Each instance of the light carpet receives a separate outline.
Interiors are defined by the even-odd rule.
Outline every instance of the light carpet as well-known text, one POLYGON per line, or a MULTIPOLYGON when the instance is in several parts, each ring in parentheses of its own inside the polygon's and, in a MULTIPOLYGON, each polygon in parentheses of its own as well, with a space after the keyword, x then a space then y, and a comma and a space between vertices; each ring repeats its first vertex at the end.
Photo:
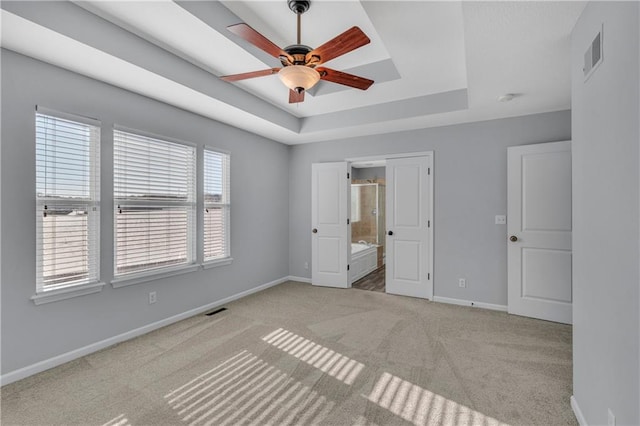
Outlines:
POLYGON ((293 282, 288 282, 226 305, 227 310, 212 316, 199 315, 6 386, 2 388, 2 425, 285 425, 439 425, 566 425, 578 424, 570 408, 572 373, 571 326, 508 315, 500 312, 435 303, 424 300, 365 291, 324 288, 293 282))

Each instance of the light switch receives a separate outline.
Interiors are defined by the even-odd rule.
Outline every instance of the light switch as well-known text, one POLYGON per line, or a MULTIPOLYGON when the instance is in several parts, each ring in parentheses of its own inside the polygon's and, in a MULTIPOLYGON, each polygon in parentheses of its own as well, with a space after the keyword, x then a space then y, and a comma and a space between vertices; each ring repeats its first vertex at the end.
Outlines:
POLYGON ((496 215, 495 218, 495 224, 498 225, 506 224, 506 216, 504 215, 496 215))

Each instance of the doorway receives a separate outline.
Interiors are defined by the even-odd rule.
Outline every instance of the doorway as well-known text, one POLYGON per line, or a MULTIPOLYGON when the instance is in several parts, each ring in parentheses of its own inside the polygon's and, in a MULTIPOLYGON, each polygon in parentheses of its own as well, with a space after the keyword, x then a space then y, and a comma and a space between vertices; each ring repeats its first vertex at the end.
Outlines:
MULTIPOLYGON (((312 164, 312 218, 311 222, 312 285, 345 288, 351 287, 353 274, 352 263, 351 203, 352 165, 364 162, 383 161, 385 165, 385 232, 383 245, 383 256, 385 293, 429 299, 433 299, 434 221, 434 193, 433 152, 386 155, 372 158, 347 159, 343 162, 312 164)), ((377 268, 377 252, 376 257, 369 260, 369 267, 377 268)), ((383 231, 380 225, 377 231, 383 231)))
POLYGON ((386 199, 385 160, 352 163, 351 180, 351 284, 353 288, 379 292, 385 292, 385 233, 386 219, 385 210, 386 199))

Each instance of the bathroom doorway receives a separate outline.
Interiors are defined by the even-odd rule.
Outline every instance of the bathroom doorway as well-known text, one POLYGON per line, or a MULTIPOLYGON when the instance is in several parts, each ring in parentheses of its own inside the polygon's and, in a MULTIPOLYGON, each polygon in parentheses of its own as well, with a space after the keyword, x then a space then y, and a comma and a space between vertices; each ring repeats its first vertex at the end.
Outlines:
MULTIPOLYGON (((340 162, 312 163, 312 213, 311 221, 312 285, 348 288, 362 278, 374 279, 370 272, 384 273, 384 293, 432 300, 434 284, 433 272, 434 246, 433 151, 428 152, 393 154, 372 158, 353 158, 340 162), (375 217, 375 233, 373 222, 364 235, 363 224, 357 224, 374 211, 362 203, 354 204, 354 224, 351 223, 351 184, 378 184, 378 190, 384 185, 384 191, 376 192, 375 217), (351 245, 363 240, 361 254, 351 245), (384 178, 381 169, 377 171, 355 169, 370 169, 384 165, 384 178), (363 254, 360 264, 353 264, 354 256, 357 260, 363 254), (352 234, 352 227, 356 227, 356 234, 352 234), (380 239, 383 230, 387 233, 380 239)), ((355 198, 361 197, 361 191, 354 190, 355 198)), ((381 280, 378 289, 382 290, 381 280)))
POLYGON ((372 291, 385 292, 385 249, 386 197, 385 160, 358 162, 352 163, 351 182, 351 275, 351 284, 353 288, 372 291))

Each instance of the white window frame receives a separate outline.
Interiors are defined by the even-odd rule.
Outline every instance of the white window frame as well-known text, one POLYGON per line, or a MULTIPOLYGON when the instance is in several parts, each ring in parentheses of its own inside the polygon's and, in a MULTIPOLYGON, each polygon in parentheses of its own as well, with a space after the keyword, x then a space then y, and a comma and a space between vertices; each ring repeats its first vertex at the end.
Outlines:
MULTIPOLYGON (((42 107, 36 107, 34 128, 35 132, 36 156, 36 294, 30 298, 37 305, 93 293, 100 292, 104 284, 100 280, 100 141, 101 123, 94 119, 47 109, 42 107), (86 230, 86 257, 80 261, 86 264, 86 275, 79 278, 66 280, 58 277, 58 282, 46 282, 45 273, 46 251, 44 218, 56 211, 86 212, 87 221, 86 230), (76 160, 72 157, 65 158, 52 154, 41 157, 41 153, 52 152, 56 149, 71 149, 60 141, 57 147, 56 142, 61 136, 57 133, 41 136, 46 120, 50 120, 52 125, 63 126, 67 123, 76 126, 85 126, 89 134, 87 159, 89 164, 88 181, 82 181, 81 186, 86 186, 89 196, 81 197, 72 195, 75 189, 69 189, 66 197, 55 196, 59 189, 48 189, 50 175, 54 181, 62 171, 57 167, 66 162, 65 168, 76 160), (37 192, 44 190, 44 194, 37 192)), ((62 238, 67 231, 59 231, 55 238, 62 238)), ((64 261, 70 261, 65 253, 64 261)), ((72 187, 77 188, 76 181, 72 187)))
POLYGON ((207 268, 231 264, 233 260, 231 256, 231 226, 230 222, 231 216, 230 212, 231 208, 231 203, 230 199, 231 191, 231 153, 209 146, 204 146, 203 151, 202 166, 203 170, 202 172, 203 180, 201 194, 204 206, 203 211, 204 218, 201 232, 203 244, 202 247, 203 268, 207 268), (223 254, 218 256, 213 256, 207 257, 206 225, 207 215, 210 209, 221 209, 223 213, 224 230, 221 232, 224 236, 223 249, 223 254), (222 198, 218 201, 207 200, 207 196, 206 192, 207 188, 208 173, 214 172, 207 169, 207 154, 222 156, 222 168, 220 177, 222 189, 222 198))
POLYGON ((197 225, 196 210, 196 175, 197 171, 196 158, 196 148, 193 144, 147 133, 140 131, 117 126, 114 130, 114 219, 113 223, 114 245, 114 255, 113 264, 114 278, 111 282, 113 287, 125 286, 160 278, 194 271, 198 269, 196 261, 196 229, 197 225), (150 262, 149 267, 126 272, 118 272, 118 214, 127 209, 141 209, 139 208, 184 210, 187 214, 186 239, 186 261, 181 263, 164 265, 154 265, 150 262), (144 198, 140 199, 118 196, 118 153, 121 148, 119 144, 122 137, 136 139, 142 142, 149 142, 151 147, 155 143, 171 145, 185 149, 191 157, 190 164, 184 164, 189 168, 187 177, 188 185, 186 199, 180 200, 144 198))

